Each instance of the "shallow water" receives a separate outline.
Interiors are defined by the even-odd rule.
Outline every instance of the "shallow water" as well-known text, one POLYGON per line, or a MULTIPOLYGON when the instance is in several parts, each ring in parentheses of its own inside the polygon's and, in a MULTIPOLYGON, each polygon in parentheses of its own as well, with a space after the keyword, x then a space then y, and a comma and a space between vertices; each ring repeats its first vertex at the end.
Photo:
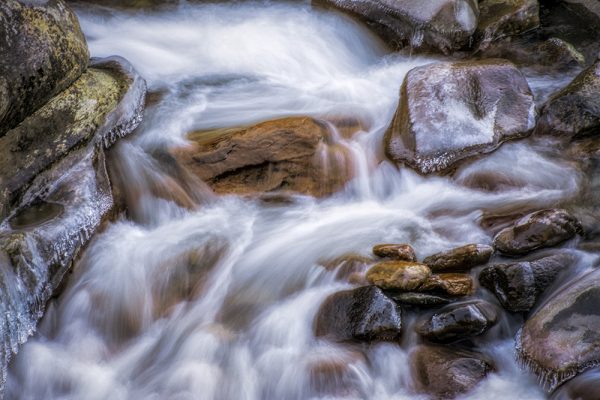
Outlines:
MULTIPOLYGON (((509 143, 490 155, 460 168, 453 177, 423 177, 382 160, 382 137, 397 105, 399 88, 405 74, 413 67, 442 59, 391 55, 379 40, 347 17, 298 3, 241 3, 225 4, 190 4, 137 14, 88 6, 77 10, 93 56, 118 54, 127 58, 147 79, 156 101, 148 107, 140 133, 119 144, 111 156, 130 194, 130 219, 113 223, 92 241, 60 298, 51 304, 37 334, 21 350, 11 366, 6 390, 9 399, 299 399, 318 398, 419 399, 413 391, 408 358, 417 338, 407 332, 402 343, 355 346, 335 344, 313 336, 312 324, 318 307, 329 294, 352 286, 336 279, 336 272, 324 268, 325 261, 349 253, 370 254, 372 245, 384 242, 412 243, 419 259, 435 252, 468 243, 491 243, 492 234, 481 226, 486 218, 554 205, 576 196, 582 178, 578 169, 542 139, 509 143), (231 196, 216 198, 196 179, 176 183, 150 154, 183 143, 189 131, 231 127, 288 115, 358 116, 367 128, 343 143, 352 153, 356 177, 339 193, 323 201, 298 195, 291 204, 267 204, 258 200, 231 196), (175 187, 186 195, 184 204, 161 194, 175 187), (490 175, 498 185, 489 188, 490 175)), ((467 399, 545 399, 533 377, 516 366, 512 336, 519 322, 516 317, 505 317, 498 329, 478 342, 480 350, 494 359, 497 369, 467 399)), ((554 77, 532 75, 533 88, 540 98, 563 84, 554 77)))

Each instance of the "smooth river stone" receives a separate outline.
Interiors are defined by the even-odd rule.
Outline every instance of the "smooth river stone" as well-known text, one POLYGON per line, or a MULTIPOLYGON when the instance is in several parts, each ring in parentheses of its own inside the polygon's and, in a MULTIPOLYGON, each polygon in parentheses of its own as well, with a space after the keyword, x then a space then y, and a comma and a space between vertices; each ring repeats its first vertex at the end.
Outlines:
POLYGON ((396 260, 405 261, 416 262, 416 255, 414 249, 408 244, 380 244, 373 247, 373 252, 376 256, 384 258, 388 258, 396 260))
POLYGON ((461 247, 438 253, 425 258, 422 262, 429 266, 432 272, 452 272, 468 270, 476 266, 484 264, 490 259, 494 251, 493 247, 487 245, 475 244, 470 244, 461 247))
POLYGON ((407 291, 415 290, 425 283, 431 274, 431 270, 425 265, 413 262, 399 261, 384 261, 370 268, 367 274, 367 280, 372 284, 384 289, 395 289, 407 291))

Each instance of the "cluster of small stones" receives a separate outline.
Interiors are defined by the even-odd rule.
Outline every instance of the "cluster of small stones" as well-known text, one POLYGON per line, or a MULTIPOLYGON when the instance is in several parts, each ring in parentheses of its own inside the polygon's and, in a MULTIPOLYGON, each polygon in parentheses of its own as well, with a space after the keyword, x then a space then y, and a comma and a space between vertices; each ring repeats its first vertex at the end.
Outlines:
MULTIPOLYGON (((581 233, 581 225, 571 214, 561 209, 548 209, 527 215, 501 231, 494 238, 493 245, 470 244, 428 256, 418 261, 416 252, 410 244, 379 244, 372 247, 376 259, 355 255, 337 260, 334 264, 344 268, 360 287, 336 293, 327 298, 318 313, 315 323, 316 335, 338 341, 356 341, 360 342, 385 341, 398 342, 404 329, 402 319, 404 312, 417 313, 417 320, 411 327, 424 342, 414 352, 413 369, 417 367, 416 375, 427 373, 428 369, 421 365, 425 356, 446 363, 466 357, 472 363, 479 365, 480 380, 495 367, 481 354, 472 349, 476 338, 483 338, 497 324, 503 308, 510 312, 526 312, 532 309, 539 297, 558 275, 573 263, 573 258, 565 251, 531 260, 489 264, 493 257, 521 257, 540 249, 556 246, 581 233), (472 276, 477 276, 480 286, 492 292, 498 300, 499 305, 490 303, 475 295, 476 284, 472 276), (363 274, 366 279, 362 281, 356 279, 355 274, 363 274)), ((459 392, 471 390, 474 385, 459 386, 459 392)))

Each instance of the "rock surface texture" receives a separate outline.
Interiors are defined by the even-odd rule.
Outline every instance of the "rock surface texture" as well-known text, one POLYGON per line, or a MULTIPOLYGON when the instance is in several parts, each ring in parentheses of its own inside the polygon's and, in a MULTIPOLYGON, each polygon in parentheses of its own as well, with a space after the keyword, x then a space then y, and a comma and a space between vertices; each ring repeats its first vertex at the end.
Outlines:
POLYGON ((542 108, 539 122, 535 133, 555 135, 569 139, 589 135, 600 135, 600 90, 600 60, 597 60, 593 65, 583 71, 567 86, 553 95, 542 108))
POLYGON ((0 77, 0 137, 18 124, 27 116, 74 82, 86 70, 89 58, 87 46, 76 16, 62 0, 31 1, 3 0, 0 4, 0 77))
POLYGON ((401 88, 400 103, 385 139, 386 153, 391 160, 405 164, 424 174, 447 170, 460 160, 493 151, 505 141, 525 136, 534 128, 536 113, 532 94, 526 79, 512 63, 498 59, 491 60, 435 63, 412 69, 406 76, 401 88))
POLYGON ((505 228, 496 235, 494 239, 494 244, 495 248, 506 255, 517 256, 525 254, 541 248, 552 247, 572 238, 577 234, 582 234, 582 227, 578 220, 565 210, 561 209, 548 209, 535 212, 525 216, 519 220, 512 226, 505 228))
POLYGON ((523 362, 535 373, 539 376, 547 390, 553 390, 563 383, 581 372, 600 364, 600 295, 600 270, 596 269, 583 276, 575 278, 569 285, 558 292, 528 319, 517 338, 517 349, 523 362))
POLYGON ((336 293, 328 297, 319 309, 315 322, 315 332, 317 336, 325 336, 342 341, 351 340, 366 341, 383 340, 392 341, 400 338, 402 325, 400 308, 378 288, 374 286, 365 286, 360 288, 336 293))
POLYGON ((321 0, 316 3, 323 3, 348 12, 363 21, 395 47, 409 46, 415 49, 433 50, 448 54, 454 51, 468 46, 471 36, 475 32, 479 12, 477 2, 473 0, 429 0, 425 2, 418 0, 321 0))
POLYGON ((252 194, 277 191, 283 191, 322 196, 341 189, 350 176, 350 170, 346 162, 339 162, 340 159, 348 160, 344 149, 329 142, 331 135, 327 122, 307 117, 292 117, 261 123, 250 127, 223 131, 214 136, 205 132, 193 133, 189 138, 193 144, 189 147, 176 149, 172 152, 180 162, 212 187, 214 191, 220 194, 252 194))

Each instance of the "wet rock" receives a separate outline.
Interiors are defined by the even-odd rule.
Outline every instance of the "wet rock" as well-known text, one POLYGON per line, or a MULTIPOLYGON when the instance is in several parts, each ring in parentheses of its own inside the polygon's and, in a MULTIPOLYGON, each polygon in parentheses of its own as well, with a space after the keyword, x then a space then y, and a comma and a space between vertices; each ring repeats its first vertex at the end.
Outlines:
POLYGON ((493 370, 493 365, 480 354, 470 351, 425 345, 420 345, 411 353, 412 375, 417 387, 420 392, 425 392, 438 399, 450 399, 470 391, 493 370))
POLYGON ((386 291, 386 295, 394 300, 398 303, 407 305, 423 307, 434 307, 442 305, 446 305, 451 303, 455 300, 449 297, 435 294, 424 293, 418 292, 390 292, 386 291))
POLYGON ((539 12, 539 5, 537 0, 484 0, 479 2, 480 14, 479 23, 475 35, 480 42, 479 47, 482 49, 486 48, 494 41, 504 37, 516 35, 536 28, 540 25, 539 12))
POLYGON ((3 0, 0 4, 0 66, 0 137, 39 108, 51 98, 72 84, 87 69, 89 54, 84 36, 81 31, 76 16, 62 0, 44 1, 29 1, 3 0))
POLYGON ((378 340, 391 341, 399 339, 401 332, 401 309, 378 288, 374 286, 366 286, 360 288, 339 292, 329 296, 321 306, 315 320, 315 336, 327 336, 342 341, 348 340, 371 341, 378 340))
POLYGON ((0 319, 0 360, 3 375, 10 356, 35 330, 38 319, 42 316, 46 303, 55 293, 65 275, 81 250, 104 219, 110 215, 114 204, 105 159, 105 150, 119 137, 129 134, 141 121, 144 101, 145 83, 124 59, 115 58, 97 62, 71 86, 56 96, 0 139, 0 203, 3 219, 10 223, 0 225, 0 311, 5 318, 0 319))
POLYGON ((548 209, 535 212, 525 216, 519 220, 512 226, 504 229, 497 234, 494 239, 494 245, 497 250, 507 255, 512 255, 516 256, 526 254, 534 250, 554 246, 572 238, 577 234, 582 234, 582 228, 580 223, 571 215, 566 210, 558 209, 548 209))
POLYGON ((339 398, 343 397, 360 398, 361 391, 356 378, 356 367, 361 365, 367 361, 361 352, 340 352, 338 348, 332 351, 326 351, 325 354, 318 354, 312 357, 307 365, 309 386, 318 396, 339 398))
POLYGON ((596 269, 583 276, 577 277, 558 292, 530 317, 525 323, 520 333, 517 337, 517 348, 520 358, 541 380, 545 388, 551 391, 569 379, 584 371, 600 364, 600 294, 600 269, 596 269))
POLYGON ((555 71, 564 71, 576 67, 585 66, 585 56, 580 52, 570 43, 562 39, 555 37, 551 37, 541 42, 527 37, 519 40, 503 40, 495 42, 493 46, 481 52, 480 55, 486 58, 495 57, 508 59, 521 67, 531 68, 542 72, 555 71))
POLYGON ((415 262, 416 260, 416 255, 414 250, 411 245, 405 244, 381 244, 373 247, 373 252, 376 256, 384 258, 388 258, 396 260, 415 262))
POLYGON ((419 288, 428 279, 431 274, 431 270, 425 265, 413 262, 399 261, 386 261, 377 264, 369 269, 367 273, 367 280, 372 284, 384 289, 395 289, 409 291, 419 288))
POLYGON ((173 154, 183 165, 211 186, 214 191, 220 194, 259 194, 265 192, 284 191, 321 196, 330 194, 340 189, 351 176, 351 169, 349 165, 349 156, 342 147, 331 142, 331 133, 326 122, 307 117, 293 117, 260 123, 251 127, 210 132, 192 133, 189 137, 193 145, 186 148, 174 149, 173 154))
POLYGON ((535 133, 556 135, 567 138, 572 138, 587 135, 600 134, 600 100, 598 96, 600 89, 600 60, 597 60, 593 65, 583 71, 567 86, 550 97, 542 108, 538 125, 535 133))
POLYGON ((573 258, 567 254, 560 254, 529 261, 506 264, 497 264, 483 269, 478 278, 482 286, 490 290, 507 310, 514 312, 526 312, 531 310, 542 293, 555 280, 558 275, 573 263, 573 258))
POLYGON ((493 151, 505 141, 522 137, 528 134, 535 126, 535 107, 532 94, 525 78, 513 64, 505 60, 494 59, 477 61, 435 63, 415 68, 407 74, 401 87, 400 104, 385 137, 386 152, 389 158, 398 163, 403 163, 424 174, 446 170, 460 160, 493 151))
POLYGON ((478 336, 484 333, 497 322, 497 313, 493 305, 483 301, 475 301, 477 302, 468 303, 447 307, 437 312, 416 326, 416 330, 420 335, 429 340, 439 342, 450 342, 467 338, 478 336))
POLYGON ((388 0, 381 1, 369 0, 321 0, 316 2, 321 3, 341 9, 350 13, 365 22, 388 42, 395 47, 411 46, 413 49, 434 50, 447 54, 469 45, 469 41, 476 28, 479 11, 476 1, 466 0, 430 0, 426 2, 411 0, 392 1, 388 0))
POLYGON ((469 270, 473 267, 484 264, 489 261, 494 251, 492 247, 487 245, 474 244, 470 244, 464 246, 435 254, 425 258, 422 262, 429 266, 432 272, 443 272, 448 271, 452 272, 469 270))
POLYGON ((468 274, 454 273, 442 273, 438 274, 432 275, 419 287, 419 291, 428 291, 439 292, 454 296, 466 296, 472 294, 473 290, 473 279, 468 274))

